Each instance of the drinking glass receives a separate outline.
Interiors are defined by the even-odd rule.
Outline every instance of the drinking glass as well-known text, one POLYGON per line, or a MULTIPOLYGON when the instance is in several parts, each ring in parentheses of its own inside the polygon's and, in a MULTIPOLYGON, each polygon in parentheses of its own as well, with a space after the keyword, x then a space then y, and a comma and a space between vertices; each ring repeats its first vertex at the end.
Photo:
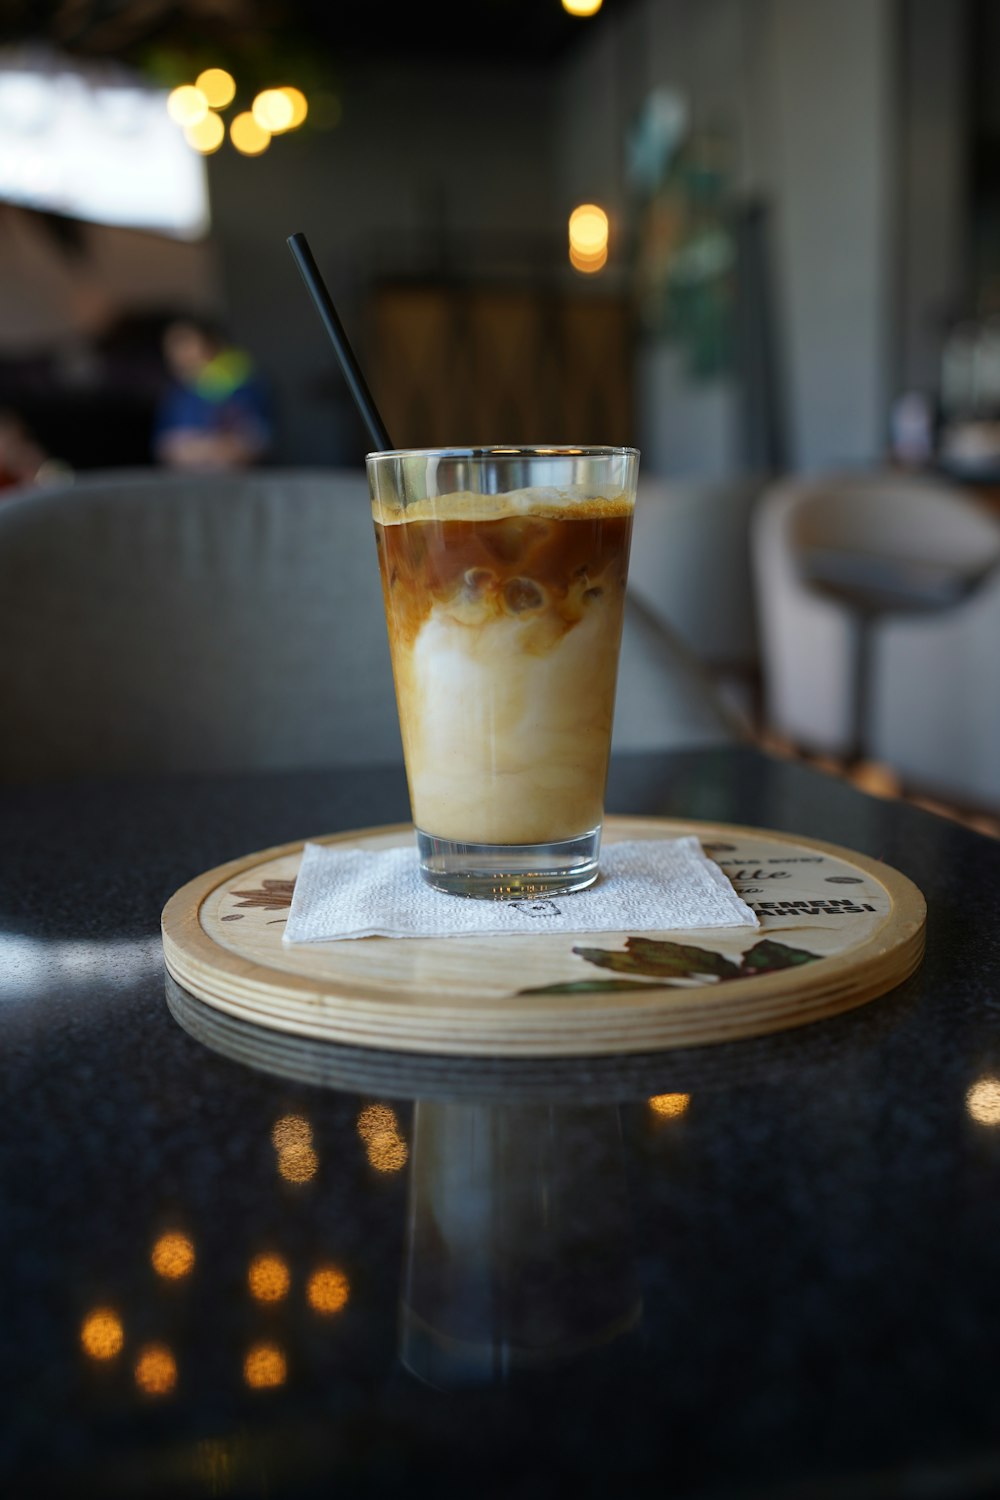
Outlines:
POLYGON ((370 453, 367 464, 404 754, 422 874, 430 884, 449 893, 492 899, 537 899, 584 888, 596 880, 638 464, 637 450, 611 447, 495 447, 370 453))

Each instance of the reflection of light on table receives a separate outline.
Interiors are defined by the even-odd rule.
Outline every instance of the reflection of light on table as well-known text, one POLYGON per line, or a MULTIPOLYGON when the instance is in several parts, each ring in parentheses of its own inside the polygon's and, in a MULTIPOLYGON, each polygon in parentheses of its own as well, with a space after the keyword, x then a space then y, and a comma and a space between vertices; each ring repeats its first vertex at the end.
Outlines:
POLYGON ((151 1254, 151 1263, 155 1272, 166 1279, 174 1280, 182 1278, 190 1273, 195 1263, 195 1253, 192 1241, 184 1234, 177 1232, 169 1232, 162 1235, 154 1244, 151 1254))
POLYGON ((966 1109, 971 1118, 978 1123, 991 1126, 1000 1125, 1000 1079, 992 1076, 985 1076, 970 1086, 965 1096, 966 1109))
POLYGON ((177 1367, 173 1355, 164 1344, 151 1343, 141 1350, 135 1365, 134 1374, 137 1386, 147 1394, 153 1396, 162 1396, 170 1393, 176 1384, 177 1376, 177 1367))
POLYGON ((310 1145, 293 1145, 278 1152, 278 1171, 285 1180, 294 1183, 302 1183, 310 1180, 315 1174, 318 1168, 318 1155, 310 1145))
POLYGON ((279 1152, 290 1147, 311 1144, 312 1138, 312 1127, 305 1117, 295 1114, 280 1117, 275 1123, 271 1132, 271 1140, 274 1147, 279 1152))
POLYGON ((86 1353, 91 1357, 98 1360, 107 1360, 116 1357, 123 1347, 124 1335, 122 1324, 116 1313, 109 1308, 98 1308, 88 1315, 81 1328, 81 1343, 86 1353))
POLYGON ((277 1254, 261 1254, 252 1261, 248 1273, 248 1285, 252 1296, 259 1301, 272 1302, 281 1300, 287 1295, 290 1284, 290 1275, 286 1262, 277 1254))
POLYGON ((304 1183, 314 1176, 318 1167, 318 1156, 312 1146, 312 1128, 308 1120, 301 1115, 291 1114, 278 1119, 272 1129, 271 1140, 278 1154, 278 1171, 287 1182, 304 1183))
POLYGON ((400 1131, 396 1114, 392 1108, 382 1103, 366 1106, 360 1113, 355 1124, 359 1135, 365 1143, 369 1162, 377 1171, 388 1173, 400 1170, 408 1160, 408 1147, 400 1131))
POLYGON ((273 1388, 284 1384, 287 1374, 287 1366, 284 1354, 276 1344, 261 1343, 252 1347, 245 1357, 243 1371, 246 1384, 255 1389, 273 1388))
POLYGON ((359 1136, 367 1143, 378 1133, 398 1130, 398 1122, 394 1110, 385 1104, 377 1103, 364 1107, 357 1117, 356 1126, 359 1136))
POLYGON ((651 1097, 648 1101, 648 1106, 654 1113, 662 1118, 676 1118, 681 1116, 687 1111, 690 1101, 690 1095, 681 1093, 669 1093, 651 1097))
POLYGON ((390 1173, 403 1169, 408 1159, 408 1148, 404 1139, 395 1133, 385 1132, 376 1134, 368 1143, 367 1154, 369 1162, 378 1172, 390 1173))
POLYGON ((312 1274, 307 1285, 307 1298, 310 1305, 315 1311, 324 1314, 334 1314, 340 1311, 349 1301, 349 1282, 345 1273, 333 1266, 324 1266, 312 1274))

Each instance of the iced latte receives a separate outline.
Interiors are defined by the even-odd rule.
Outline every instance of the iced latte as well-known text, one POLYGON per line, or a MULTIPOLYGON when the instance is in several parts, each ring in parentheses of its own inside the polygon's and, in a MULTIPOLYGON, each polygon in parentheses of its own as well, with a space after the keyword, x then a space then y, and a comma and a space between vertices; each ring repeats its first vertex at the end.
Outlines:
POLYGON ((635 486, 636 456, 628 450, 505 452, 474 450, 466 454, 377 455, 369 460, 374 515, 395 683, 412 807, 425 876, 446 889, 497 898, 541 895, 583 887, 595 877, 611 731, 635 486))

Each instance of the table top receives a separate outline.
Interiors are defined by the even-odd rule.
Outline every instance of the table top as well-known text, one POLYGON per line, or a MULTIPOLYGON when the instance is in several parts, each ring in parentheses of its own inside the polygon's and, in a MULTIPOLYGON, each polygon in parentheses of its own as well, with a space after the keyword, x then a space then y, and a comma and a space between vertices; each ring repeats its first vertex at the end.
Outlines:
POLYGON ((802 767, 740 749, 623 758, 612 770, 608 809, 762 825, 838 842, 892 863, 921 886, 930 904, 926 964, 905 986, 852 1014, 777 1037, 648 1057, 557 1064, 410 1060, 265 1036, 166 989, 157 926, 166 897, 200 870, 273 843, 406 817, 406 785, 398 769, 94 783, 0 791, 0 1042, 4 1154, 0 1489, 5 1496, 394 1496, 414 1482, 438 1495, 594 1495, 652 1478, 671 1497, 995 1494, 1000 1486, 1000 1378, 993 1335, 1000 1312, 1000 1023, 1000 845, 922 811, 874 799, 802 767))

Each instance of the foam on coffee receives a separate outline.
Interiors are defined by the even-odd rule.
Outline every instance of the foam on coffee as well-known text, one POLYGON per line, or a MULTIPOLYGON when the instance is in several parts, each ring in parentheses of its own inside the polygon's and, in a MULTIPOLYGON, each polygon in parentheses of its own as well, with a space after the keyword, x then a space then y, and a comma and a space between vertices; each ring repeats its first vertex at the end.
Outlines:
POLYGON ((435 837, 487 843, 540 843, 577 837, 600 823, 613 707, 632 511, 630 499, 530 489, 501 495, 456 494, 398 507, 373 504, 394 671, 414 817, 419 827, 435 837))

